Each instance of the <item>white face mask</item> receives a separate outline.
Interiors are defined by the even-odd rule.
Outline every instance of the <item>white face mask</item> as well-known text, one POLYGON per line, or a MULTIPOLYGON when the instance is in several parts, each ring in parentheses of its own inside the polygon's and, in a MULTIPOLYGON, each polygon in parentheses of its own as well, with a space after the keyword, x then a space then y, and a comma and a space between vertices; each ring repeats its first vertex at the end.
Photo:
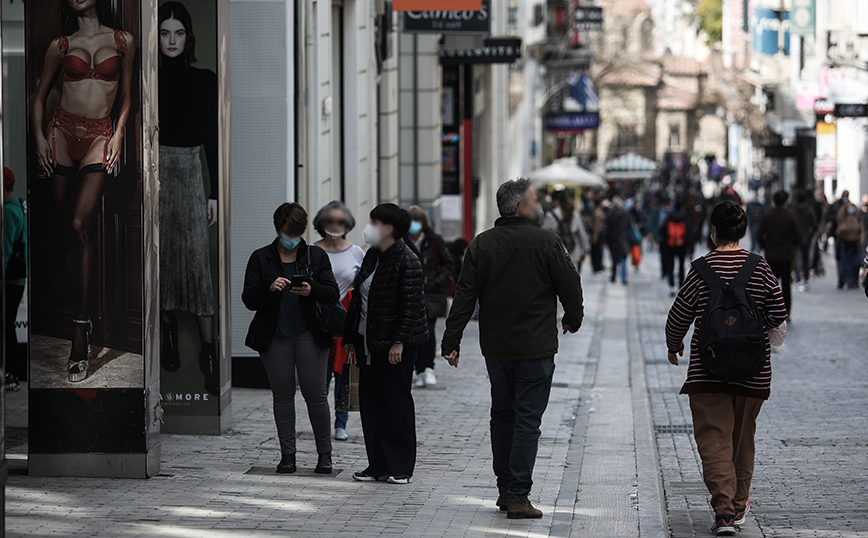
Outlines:
POLYGON ((381 233, 380 228, 368 223, 363 230, 362 235, 365 242, 373 247, 377 247, 381 240, 381 233))
POLYGON ((333 239, 337 239, 342 238, 344 234, 342 233, 335 233, 327 231, 326 230, 326 234, 333 238, 333 239))

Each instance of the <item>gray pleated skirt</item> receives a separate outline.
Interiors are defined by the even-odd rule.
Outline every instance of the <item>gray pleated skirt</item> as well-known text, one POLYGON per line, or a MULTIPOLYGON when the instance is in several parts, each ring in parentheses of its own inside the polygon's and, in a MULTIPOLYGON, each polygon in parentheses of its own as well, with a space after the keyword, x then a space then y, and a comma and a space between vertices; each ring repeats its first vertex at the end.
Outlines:
POLYGON ((200 158, 200 147, 176 147, 159 145, 159 169, 160 187, 159 198, 160 262, 160 292, 161 309, 169 311, 179 310, 199 316, 210 316, 214 314, 213 293, 211 278, 207 210, 207 202, 204 191, 202 168, 200 158))

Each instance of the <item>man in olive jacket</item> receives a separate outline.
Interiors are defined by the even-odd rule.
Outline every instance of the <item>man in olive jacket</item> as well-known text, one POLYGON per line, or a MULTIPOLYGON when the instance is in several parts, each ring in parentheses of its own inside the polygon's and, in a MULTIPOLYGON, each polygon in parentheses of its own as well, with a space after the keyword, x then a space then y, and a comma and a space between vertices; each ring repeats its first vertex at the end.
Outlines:
POLYGON ((554 369, 554 355, 558 352, 557 298, 564 306, 563 333, 576 333, 583 321, 583 302, 580 277, 560 239, 552 232, 542 229, 543 211, 529 179, 523 178, 502 184, 497 193, 497 204, 501 217, 495 223, 495 227, 477 236, 468 247, 442 343, 442 354, 451 365, 457 367, 462 334, 473 313, 478 299, 481 350, 485 359, 491 385, 491 442, 499 495, 496 506, 511 519, 539 518, 543 513, 533 507, 528 499, 532 484, 532 472, 537 452, 541 421, 548 402, 554 369))

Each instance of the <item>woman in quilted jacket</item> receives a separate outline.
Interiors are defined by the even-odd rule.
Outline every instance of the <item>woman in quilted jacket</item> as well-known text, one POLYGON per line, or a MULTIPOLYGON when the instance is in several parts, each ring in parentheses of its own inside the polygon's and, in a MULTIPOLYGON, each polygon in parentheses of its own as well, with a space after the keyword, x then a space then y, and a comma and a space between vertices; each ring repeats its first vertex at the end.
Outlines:
POLYGON ((352 475, 355 480, 364 482, 385 480, 393 484, 406 484, 411 481, 416 459, 415 411, 411 391, 411 385, 418 345, 428 341, 428 332, 421 262, 402 238, 409 232, 411 219, 407 211, 394 204, 380 204, 370 212, 370 222, 363 231, 364 241, 370 245, 354 284, 355 291, 348 313, 344 341, 348 354, 354 355, 360 367, 359 392, 361 418, 369 467, 352 475))

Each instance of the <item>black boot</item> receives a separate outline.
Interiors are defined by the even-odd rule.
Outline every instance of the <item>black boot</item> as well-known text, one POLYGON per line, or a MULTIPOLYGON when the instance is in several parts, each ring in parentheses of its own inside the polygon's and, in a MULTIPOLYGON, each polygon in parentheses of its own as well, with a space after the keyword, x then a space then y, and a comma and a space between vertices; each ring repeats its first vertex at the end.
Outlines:
POLYGON ((296 458, 294 454, 283 454, 279 463, 277 467, 276 472, 282 474, 287 473, 295 473, 297 469, 296 466, 296 458))
POLYGON ((176 318, 172 317, 170 322, 163 322, 161 326, 163 333, 163 339, 161 355, 161 364, 163 369, 169 372, 176 372, 181 366, 180 362, 178 344, 178 326, 176 318))
POLYGON ((214 343, 208 343, 202 342, 199 359, 199 364, 200 370, 204 375, 206 391, 215 396, 219 396, 220 387, 219 386, 219 370, 216 347, 214 343))
POLYGON ((320 474, 332 474, 333 470, 331 452, 326 454, 319 454, 318 463, 314 471, 315 473, 320 474))

